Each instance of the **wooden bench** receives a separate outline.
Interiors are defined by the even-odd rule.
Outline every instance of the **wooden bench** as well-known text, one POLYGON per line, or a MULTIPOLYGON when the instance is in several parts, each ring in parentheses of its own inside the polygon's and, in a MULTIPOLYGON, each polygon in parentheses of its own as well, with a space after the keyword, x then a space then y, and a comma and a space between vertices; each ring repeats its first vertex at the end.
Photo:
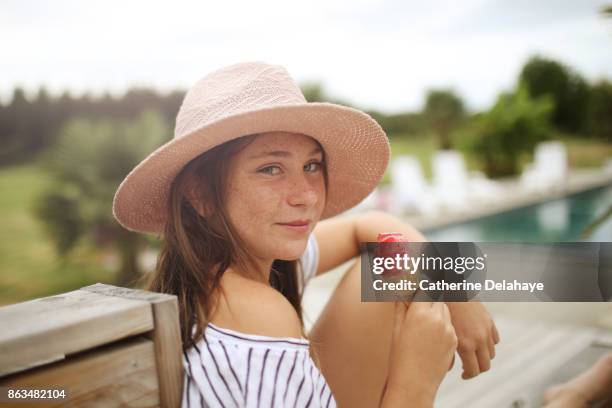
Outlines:
MULTIPOLYGON (((97 406, 180 407, 183 377, 182 354, 177 296, 124 288, 99 283, 70 292, 7 306, 0 307, 0 386, 15 389, 65 389, 68 398, 47 401, 44 406, 97 406)), ((25 407, 23 402, 0 402, 2 406, 25 407)))

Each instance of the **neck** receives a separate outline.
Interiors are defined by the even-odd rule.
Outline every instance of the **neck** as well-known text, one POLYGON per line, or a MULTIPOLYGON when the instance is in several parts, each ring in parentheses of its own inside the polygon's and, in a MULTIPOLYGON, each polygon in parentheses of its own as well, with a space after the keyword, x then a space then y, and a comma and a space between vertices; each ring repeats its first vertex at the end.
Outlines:
POLYGON ((254 259, 249 265, 246 270, 238 265, 234 264, 231 265, 225 273, 229 272, 236 275, 259 282, 269 285, 270 271, 274 260, 254 259))

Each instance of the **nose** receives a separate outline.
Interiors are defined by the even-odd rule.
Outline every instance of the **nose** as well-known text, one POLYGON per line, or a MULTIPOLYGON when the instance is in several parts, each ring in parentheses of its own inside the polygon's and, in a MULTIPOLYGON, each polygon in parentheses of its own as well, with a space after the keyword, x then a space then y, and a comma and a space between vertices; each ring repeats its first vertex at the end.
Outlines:
POLYGON ((313 181, 308 179, 309 178, 304 175, 294 177, 290 182, 289 192, 287 199, 288 203, 293 206, 301 206, 310 207, 315 205, 319 198, 319 191, 313 181))

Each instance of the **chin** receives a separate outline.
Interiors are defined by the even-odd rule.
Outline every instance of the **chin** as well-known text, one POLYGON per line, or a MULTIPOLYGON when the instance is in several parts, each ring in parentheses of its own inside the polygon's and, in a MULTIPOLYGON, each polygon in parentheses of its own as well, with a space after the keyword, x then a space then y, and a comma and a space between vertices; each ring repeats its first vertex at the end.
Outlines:
POLYGON ((296 243, 292 245, 288 245, 283 248, 276 253, 275 259, 290 261, 299 259, 303 254, 306 248, 307 244, 307 239, 302 243, 296 243))

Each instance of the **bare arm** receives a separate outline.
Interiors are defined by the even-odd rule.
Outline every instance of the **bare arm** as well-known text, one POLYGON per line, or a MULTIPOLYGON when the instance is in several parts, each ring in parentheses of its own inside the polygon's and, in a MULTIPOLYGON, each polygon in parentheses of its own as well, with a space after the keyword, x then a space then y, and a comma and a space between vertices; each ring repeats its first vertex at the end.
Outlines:
POLYGON ((313 231, 319 245, 320 254, 319 263, 316 275, 326 272, 359 255, 359 242, 376 242, 378 234, 382 232, 402 232, 411 242, 419 242, 426 241, 425 237, 413 227, 395 216, 379 211, 373 211, 347 217, 333 218, 319 222, 313 231))

